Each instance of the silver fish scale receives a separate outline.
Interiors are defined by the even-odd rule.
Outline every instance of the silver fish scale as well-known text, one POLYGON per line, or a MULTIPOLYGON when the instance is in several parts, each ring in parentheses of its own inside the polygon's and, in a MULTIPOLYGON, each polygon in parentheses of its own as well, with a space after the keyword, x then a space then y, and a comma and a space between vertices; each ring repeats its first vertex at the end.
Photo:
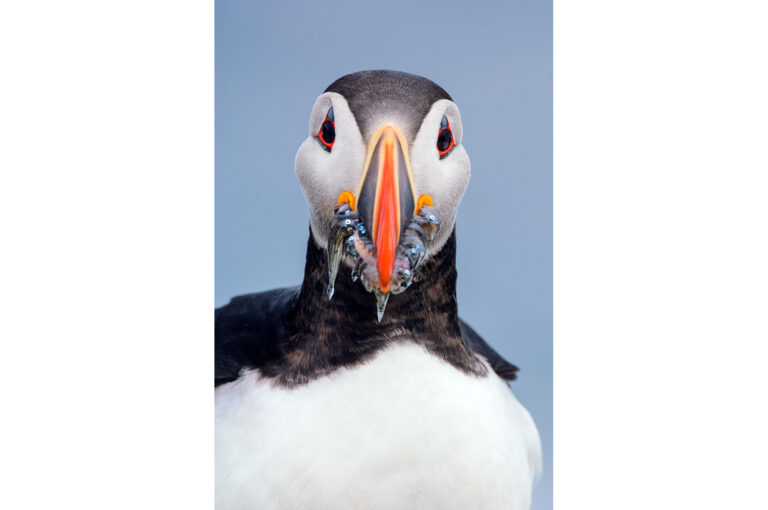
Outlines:
POLYGON ((381 292, 378 283, 379 276, 376 261, 376 249, 363 223, 360 219, 357 210, 352 210, 348 203, 337 204, 334 210, 334 220, 329 234, 327 247, 329 275, 328 298, 331 299, 334 293, 334 283, 345 251, 352 259, 351 277, 354 282, 360 279, 366 290, 374 294, 377 301, 377 313, 379 322, 383 316, 389 296, 404 292, 413 282, 418 280, 418 266, 423 260, 429 247, 437 236, 441 223, 432 207, 424 205, 418 214, 414 215, 401 236, 396 253, 391 285, 389 291, 385 293, 381 292))

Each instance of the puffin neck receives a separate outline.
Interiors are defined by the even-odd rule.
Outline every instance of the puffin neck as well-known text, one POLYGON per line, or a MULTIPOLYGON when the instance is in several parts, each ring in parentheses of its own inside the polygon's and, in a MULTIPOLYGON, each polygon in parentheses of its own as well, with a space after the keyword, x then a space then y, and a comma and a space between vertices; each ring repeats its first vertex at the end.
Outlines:
POLYGON ((289 387, 304 384, 331 373, 339 368, 352 366, 370 359, 379 351, 396 342, 414 342, 467 374, 482 376, 488 373, 484 366, 475 358, 462 336, 458 318, 456 296, 455 231, 450 237, 441 251, 418 266, 423 278, 401 294, 391 296, 381 323, 377 319, 375 296, 366 291, 360 281, 352 282, 348 268, 338 273, 333 300, 327 297, 328 273, 327 252, 316 245, 310 231, 304 279, 294 307, 285 319, 285 336, 280 348, 283 356, 261 368, 262 375, 275 378, 277 384, 289 387))
POLYGON ((352 281, 349 267, 343 264, 337 276, 333 298, 329 300, 327 296, 328 276, 327 251, 318 247, 310 234, 308 242, 305 272, 293 322, 295 333, 312 331, 314 335, 332 334, 348 341, 367 340, 373 337, 419 336, 423 335, 460 336, 456 295, 456 243, 454 230, 442 249, 419 266, 421 280, 413 283, 404 293, 390 296, 381 322, 377 320, 376 300, 373 294, 365 290, 360 281, 352 281))

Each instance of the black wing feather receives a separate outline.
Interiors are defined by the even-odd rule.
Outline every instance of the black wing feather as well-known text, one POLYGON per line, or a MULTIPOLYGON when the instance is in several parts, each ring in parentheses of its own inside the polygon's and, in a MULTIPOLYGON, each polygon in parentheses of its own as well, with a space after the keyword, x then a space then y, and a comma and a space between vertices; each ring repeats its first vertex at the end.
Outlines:
POLYGON ((215 386, 236 380, 243 368, 258 368, 272 361, 279 359, 282 355, 280 348, 281 341, 287 337, 286 320, 293 311, 300 287, 290 287, 235 297, 226 305, 216 310, 215 315, 215 386))
POLYGON ((502 379, 512 381, 516 379, 519 368, 508 362, 486 343, 482 337, 462 319, 458 319, 462 335, 472 351, 486 358, 493 369, 502 379))

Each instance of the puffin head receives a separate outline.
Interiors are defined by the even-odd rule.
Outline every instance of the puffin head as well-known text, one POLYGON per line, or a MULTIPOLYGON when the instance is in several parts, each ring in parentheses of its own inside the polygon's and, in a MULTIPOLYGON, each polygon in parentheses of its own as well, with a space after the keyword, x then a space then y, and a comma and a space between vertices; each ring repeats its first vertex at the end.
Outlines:
POLYGON ((380 320, 389 295, 404 292, 419 276, 418 265, 442 249, 454 229, 457 210, 470 179, 470 160, 462 144, 462 123, 458 107, 440 86, 423 77, 395 71, 364 71, 343 76, 330 85, 316 100, 310 116, 308 137, 299 148, 295 161, 296 173, 309 207, 311 232, 316 244, 328 250, 329 272, 328 297, 333 297, 335 277, 341 261, 352 268, 352 279, 360 279, 365 288, 376 296, 380 320))

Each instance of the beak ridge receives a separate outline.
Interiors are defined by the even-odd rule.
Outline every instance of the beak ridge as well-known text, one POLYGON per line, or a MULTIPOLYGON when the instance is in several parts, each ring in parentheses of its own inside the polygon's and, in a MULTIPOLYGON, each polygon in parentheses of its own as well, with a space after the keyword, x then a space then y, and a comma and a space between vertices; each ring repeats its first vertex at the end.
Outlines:
POLYGON ((363 220, 371 233, 377 255, 377 266, 380 290, 384 293, 388 292, 394 267, 397 247, 402 233, 414 213, 415 205, 407 146, 402 132, 394 126, 384 126, 374 133, 369 143, 367 163, 358 195, 358 206, 363 220))

